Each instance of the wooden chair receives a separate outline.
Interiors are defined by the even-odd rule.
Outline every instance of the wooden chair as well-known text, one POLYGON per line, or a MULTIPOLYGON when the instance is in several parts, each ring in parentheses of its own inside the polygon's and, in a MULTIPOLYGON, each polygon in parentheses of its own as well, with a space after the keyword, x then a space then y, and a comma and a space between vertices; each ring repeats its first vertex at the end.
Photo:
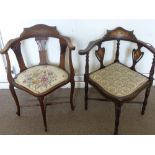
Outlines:
MULTIPOLYGON (((3 53, 6 57, 7 63, 7 76, 9 83, 9 87, 12 95, 15 101, 17 108, 17 115, 21 116, 20 115, 20 107, 18 99, 14 89, 14 87, 16 87, 27 92, 32 95, 38 98, 40 105, 44 123, 45 131, 47 131, 46 112, 46 106, 44 102, 44 97, 55 90, 70 82, 71 83, 70 100, 71 109, 74 110, 73 97, 75 83, 74 78, 74 70, 72 62, 72 52, 75 48, 72 44, 69 38, 61 35, 57 30, 56 27, 46 26, 48 25, 38 24, 40 25, 35 25, 29 28, 25 28, 24 30, 18 38, 10 40, 1 52, 2 55, 3 53), (39 64, 32 67, 26 67, 24 59, 21 50, 21 45, 24 40, 28 39, 30 38, 34 38, 38 47, 40 62, 39 64), (46 44, 49 38, 53 37, 51 38, 57 38, 59 41, 60 45, 60 62, 59 66, 52 65, 47 62, 47 55, 46 44), (10 48, 11 49, 12 49, 17 59, 19 65, 20 71, 21 72, 14 77, 13 78, 11 71, 11 66, 8 52, 10 48), (69 66, 70 72, 67 72, 66 68, 65 67, 65 60, 66 52, 67 48, 69 51, 69 60, 66 62, 69 62, 69 66)), ((37 58, 33 58, 31 59, 35 59, 37 58)))
POLYGON ((150 89, 152 85, 153 81, 154 70, 155 62, 155 48, 149 44, 141 41, 137 39, 135 35, 134 36, 133 31, 128 31, 120 27, 119 27, 111 31, 109 29, 106 34, 100 39, 95 41, 90 42, 88 46, 85 50, 80 50, 79 53, 81 55, 86 55, 86 62, 84 79, 85 83, 85 110, 87 110, 88 106, 88 100, 90 99, 94 100, 96 98, 88 98, 88 84, 90 84, 96 88, 106 99, 97 99, 100 100, 104 101, 106 100, 114 102, 115 106, 115 125, 114 134, 118 134, 119 119, 121 111, 121 108, 123 104, 130 101, 134 98, 144 89, 146 89, 145 96, 142 107, 141 114, 144 115, 145 110, 147 103, 148 97, 150 93, 150 89), (119 57, 120 51, 119 53, 120 44, 123 41, 128 41, 134 43, 136 43, 137 47, 137 49, 133 49, 132 54, 132 64, 129 68, 127 65, 121 63, 119 59, 119 57), (141 60, 143 56, 145 56, 144 52, 141 51, 142 47, 146 48, 148 51, 152 53, 153 60, 152 63, 149 75, 149 77, 147 77, 136 71, 135 67, 137 63, 141 60), (103 42, 107 42, 109 41, 115 41, 117 42, 116 46, 116 50, 115 59, 113 63, 109 65, 105 66, 103 62, 104 56, 106 52, 105 48, 101 46, 103 42), (89 73, 89 54, 91 50, 91 49, 96 46, 98 47, 96 51, 95 50, 95 54, 100 63, 100 68, 96 71, 89 73))

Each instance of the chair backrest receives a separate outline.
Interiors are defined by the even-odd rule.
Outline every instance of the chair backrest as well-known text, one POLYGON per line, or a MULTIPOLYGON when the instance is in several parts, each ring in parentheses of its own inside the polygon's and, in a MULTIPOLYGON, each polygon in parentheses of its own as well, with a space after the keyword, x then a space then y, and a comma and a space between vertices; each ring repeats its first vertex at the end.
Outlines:
POLYGON ((24 30, 21 34, 19 38, 17 38, 15 42, 11 45, 11 48, 14 52, 17 59, 19 65, 20 71, 21 72, 27 68, 24 62, 24 61, 21 50, 21 41, 31 38, 35 38, 36 43, 37 43, 39 55, 40 60, 39 65, 41 65, 48 64, 47 59, 47 55, 46 57, 47 52, 46 51, 46 44, 50 36, 51 37, 59 39, 60 47, 60 62, 59 66, 63 69, 65 69, 65 57, 67 45, 67 43, 64 36, 60 35, 56 28, 57 27, 46 26, 48 25, 38 24, 40 25, 31 26, 33 27, 25 28, 24 30))
POLYGON ((128 31, 121 27, 118 27, 113 30, 107 30, 107 33, 102 37, 104 38, 99 39, 97 43, 96 41, 96 46, 97 44, 98 48, 95 52, 96 56, 100 63, 100 68, 102 68, 104 67, 103 62, 105 52, 105 48, 103 47, 101 47, 101 45, 103 42, 115 40, 117 41, 117 46, 116 51, 115 58, 114 62, 119 62, 119 54, 120 44, 121 40, 125 41, 129 41, 137 44, 137 49, 133 49, 132 52, 132 60, 133 62, 131 68, 133 70, 135 70, 135 67, 136 65, 144 55, 144 52, 141 51, 141 48, 144 47, 153 54, 153 59, 151 68, 149 77, 152 81, 153 79, 154 70, 155 60, 155 48, 151 45, 142 41, 138 40, 134 34, 133 35, 133 31, 128 31))

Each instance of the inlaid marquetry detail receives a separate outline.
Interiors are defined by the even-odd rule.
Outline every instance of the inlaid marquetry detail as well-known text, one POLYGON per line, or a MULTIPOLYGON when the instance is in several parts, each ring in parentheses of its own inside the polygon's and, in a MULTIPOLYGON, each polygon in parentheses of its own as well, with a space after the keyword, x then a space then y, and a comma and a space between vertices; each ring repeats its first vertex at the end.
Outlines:
POLYGON ((143 57, 144 53, 145 52, 141 52, 141 47, 140 45, 137 49, 133 49, 132 54, 133 64, 131 68, 131 69, 135 70, 135 66, 142 57, 143 57))
POLYGON ((57 32, 56 26, 50 26, 42 24, 39 24, 28 28, 24 28, 24 31, 21 33, 20 38, 24 39, 32 37, 38 37, 53 36, 58 36, 59 34, 58 30, 57 32))
POLYGON ((129 31, 121 27, 117 27, 116 29, 112 30, 107 30, 107 35, 106 33, 105 38, 122 39, 137 40, 134 34, 133 35, 133 31, 129 31))
POLYGON ((104 67, 103 62, 104 57, 105 53, 105 48, 103 47, 104 48, 99 47, 99 49, 95 51, 95 54, 100 63, 100 68, 103 68, 104 67))

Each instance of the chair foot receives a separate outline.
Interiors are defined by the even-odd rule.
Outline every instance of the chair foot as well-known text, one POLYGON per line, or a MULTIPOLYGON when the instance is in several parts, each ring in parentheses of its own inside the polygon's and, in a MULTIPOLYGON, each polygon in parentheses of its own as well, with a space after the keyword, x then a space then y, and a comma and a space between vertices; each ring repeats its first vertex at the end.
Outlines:
POLYGON ((145 113, 145 111, 147 103, 144 102, 142 107, 141 114, 142 115, 146 114, 145 113))
POLYGON ((20 115, 20 111, 17 111, 16 113, 19 117, 20 115))
POLYGON ((142 108, 141 115, 144 115, 145 113, 145 108, 142 108))
POLYGON ((85 100, 85 109, 87 112, 88 108, 88 104, 85 100))
POLYGON ((118 130, 117 128, 114 132, 114 135, 118 135, 118 130))
POLYGON ((75 110, 75 106, 71 106, 71 110, 74 111, 75 110))

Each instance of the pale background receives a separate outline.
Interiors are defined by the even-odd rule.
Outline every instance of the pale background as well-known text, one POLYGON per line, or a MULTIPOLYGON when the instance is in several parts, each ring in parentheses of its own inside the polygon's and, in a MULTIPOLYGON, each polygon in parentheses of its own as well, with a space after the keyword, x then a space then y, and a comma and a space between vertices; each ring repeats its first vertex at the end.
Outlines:
MULTIPOLYGON (((73 64, 75 69, 75 73, 76 87, 83 87, 83 76, 85 69, 85 56, 78 55, 78 50, 86 48, 86 47, 90 41, 95 40, 103 36, 107 29, 113 29, 120 26, 128 30, 133 30, 138 39, 139 39, 152 44, 155 45, 155 20, 73 20, 69 20, 19 20, 14 23, 13 22, 10 26, 9 21, 5 21, 2 23, 0 28, 2 35, 4 43, 5 45, 8 40, 19 36, 22 31, 24 27, 28 27, 32 26, 36 24, 46 24, 52 26, 57 26, 57 28, 61 34, 68 36, 72 39, 73 44, 75 45, 76 49, 73 53, 73 64)), ((27 66, 36 65, 39 61, 39 56, 37 52, 37 47, 33 38, 31 40, 23 42, 22 47, 22 52, 24 56, 27 66)), ((133 48, 136 48, 136 44, 121 41, 123 42, 120 46, 120 60, 127 65, 131 66, 132 62, 131 52, 133 48)), ((57 39, 52 39, 48 42, 47 47, 49 59, 50 64, 51 63, 57 64, 59 60, 59 48, 58 44, 57 39)), ((141 48, 144 53, 145 51, 145 55, 142 59, 137 65, 137 70, 143 74, 148 75, 152 61, 152 56, 145 48, 141 48)), ((112 62, 114 59, 116 47, 116 42, 110 42, 102 45, 106 48, 106 52, 104 60, 104 64, 106 65, 112 62)), ((93 71, 99 67, 99 63, 94 54, 94 52, 91 52, 90 57, 90 72, 93 71)), ((10 51, 11 62, 13 71, 17 74, 19 70, 14 54, 10 51)), ((0 80, 1 84, 0 87, 6 87, 6 81, 7 83, 4 67, 2 67, 1 72, 1 76, 0 80)), ((3 66, 2 62, 2 58, 0 56, 0 65, 3 66)), ((97 49, 95 47, 93 50, 97 49)))
MULTIPOLYGON (((37 19, 85 19, 136 19, 155 19, 155 15, 154 11, 155 1, 153 0, 145 0, 141 1, 129 0, 123 1, 125 0, 90 0, 74 0, 76 1, 70 0, 55 0, 40 0, 38 4, 38 0, 16 0, 12 1, 8 0, 2 0, 1 3, 0 15, 2 23, 7 20, 9 25, 14 24, 20 20, 17 19, 37 19)), ((124 155, 124 152, 126 155, 137 154, 145 155, 147 154, 154 155, 154 145, 155 139, 153 135, 149 136, 129 136, 121 135, 116 137, 112 136, 100 136, 102 135, 94 136, 41 136, 35 136, 1 136, 1 152, 4 154, 15 154, 17 155, 22 153, 23 155, 32 154, 36 154, 40 155, 45 154, 65 154, 69 155, 74 153, 75 155, 84 154, 94 155, 95 154, 107 154, 111 155, 115 154, 124 155)))

